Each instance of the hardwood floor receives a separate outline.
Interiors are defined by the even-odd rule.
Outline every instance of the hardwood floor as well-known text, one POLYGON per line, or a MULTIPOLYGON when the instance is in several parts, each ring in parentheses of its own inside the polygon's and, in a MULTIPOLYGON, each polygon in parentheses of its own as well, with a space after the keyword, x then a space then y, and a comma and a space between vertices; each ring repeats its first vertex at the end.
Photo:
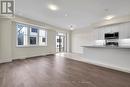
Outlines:
POLYGON ((130 74, 116 71, 114 70, 108 69, 85 63, 62 57, 55 56, 51 55, 51 56, 40 57, 14 61, 10 63, 0 64, 0 87, 130 87, 130 74))

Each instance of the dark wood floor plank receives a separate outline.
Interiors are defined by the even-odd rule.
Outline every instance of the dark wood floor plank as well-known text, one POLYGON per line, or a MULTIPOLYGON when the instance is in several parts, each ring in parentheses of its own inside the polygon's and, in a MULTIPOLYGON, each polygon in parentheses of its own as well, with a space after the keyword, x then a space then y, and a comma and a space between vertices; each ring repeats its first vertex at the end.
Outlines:
POLYGON ((40 57, 14 61, 10 63, 0 64, 0 87, 130 87, 130 74, 117 71, 89 64, 81 62, 66 58, 52 55, 49 56, 41 57, 40 57))

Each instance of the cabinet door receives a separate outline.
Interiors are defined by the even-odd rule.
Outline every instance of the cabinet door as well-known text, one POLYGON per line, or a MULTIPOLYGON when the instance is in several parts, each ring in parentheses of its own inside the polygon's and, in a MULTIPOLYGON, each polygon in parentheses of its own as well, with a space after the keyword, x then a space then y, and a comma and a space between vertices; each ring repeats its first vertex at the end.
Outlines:
POLYGON ((106 39, 104 37, 105 31, 105 27, 104 27, 102 28, 101 29, 99 35, 99 39, 102 40, 106 39))
POLYGON ((95 35, 95 40, 98 40, 99 38, 99 30, 97 29, 96 28, 94 33, 95 35))
POLYGON ((121 25, 123 26, 120 26, 120 39, 125 39, 130 38, 130 22, 126 23, 121 25))
POLYGON ((97 29, 97 33, 96 37, 97 35, 97 40, 103 40, 103 31, 102 33, 103 29, 101 28, 99 29, 97 29))
POLYGON ((128 29, 127 30, 127 38, 130 38, 130 28, 128 29))
POLYGON ((128 36, 127 31, 127 27, 129 27, 125 24, 121 24, 119 27, 119 39, 123 39, 127 38, 127 34, 128 36))
POLYGON ((130 38, 130 23, 128 23, 126 27, 126 38, 130 38))

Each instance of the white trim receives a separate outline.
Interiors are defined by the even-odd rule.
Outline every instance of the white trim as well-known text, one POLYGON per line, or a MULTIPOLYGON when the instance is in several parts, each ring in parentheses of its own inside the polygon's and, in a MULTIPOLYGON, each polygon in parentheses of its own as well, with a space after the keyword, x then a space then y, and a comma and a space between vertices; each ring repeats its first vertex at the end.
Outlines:
POLYGON ((45 30, 49 29, 49 28, 42 26, 30 23, 18 21, 15 20, 14 22, 17 23, 28 25, 37 27, 47 29, 45 30))
MULTIPOLYGON (((28 45, 18 45, 18 36, 17 27, 16 29, 17 24, 19 24, 23 25, 27 27, 27 37, 28 35, 29 26, 25 24, 19 23, 16 22, 15 25, 15 30, 16 34, 15 32, 16 38, 15 37, 16 41, 16 47, 23 47, 28 45)), ((28 42, 28 36, 27 38, 27 44, 28 42)))
POLYGON ((38 35, 38 46, 47 46, 48 44, 48 30, 39 28, 39 30, 44 30, 45 32, 45 36, 46 40, 45 45, 39 45, 39 37, 41 37, 43 36, 39 36, 39 32, 38 35))
POLYGON ((95 65, 107 68, 112 69, 119 71, 126 72, 126 73, 130 73, 130 70, 122 68, 115 66, 113 66, 101 63, 93 62, 95 61, 85 60, 87 61, 82 61, 84 62, 95 65))
POLYGON ((15 29, 16 31, 16 47, 19 48, 33 47, 45 47, 49 44, 47 43, 48 41, 48 30, 44 28, 39 27, 27 24, 15 22, 15 28, 16 26, 18 24, 25 25, 26 26, 28 31, 27 34, 27 45, 18 45, 18 41, 17 37, 18 39, 17 34, 17 30, 15 29), (30 35, 30 30, 31 28, 35 28, 38 29, 38 35, 36 37, 36 45, 31 45, 30 42, 30 37, 29 39, 30 35), (46 37, 46 44, 44 45, 39 45, 39 30, 44 30, 46 34, 45 39, 46 37))
MULTIPOLYGON (((89 60, 88 59, 83 57, 82 54, 70 53, 64 53, 64 57, 67 58, 79 61, 91 64, 103 67, 115 70, 123 72, 130 73, 130 69, 125 68, 116 66, 109 65, 107 64, 99 63, 95 61, 89 60)), ((60 55, 59 54, 59 56, 60 56, 60 55)))
POLYGON ((11 62, 12 60, 13 59, 1 58, 0 60, 0 64, 1 63, 11 62))

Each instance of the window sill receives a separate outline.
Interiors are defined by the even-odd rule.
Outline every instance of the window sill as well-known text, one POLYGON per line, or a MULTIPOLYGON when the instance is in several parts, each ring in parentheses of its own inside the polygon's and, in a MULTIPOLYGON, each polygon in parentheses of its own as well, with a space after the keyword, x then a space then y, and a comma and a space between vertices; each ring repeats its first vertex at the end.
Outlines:
POLYGON ((38 45, 32 45, 30 46, 16 46, 16 48, 26 48, 37 47, 47 47, 47 45, 41 46, 43 45, 36 46, 38 45))

